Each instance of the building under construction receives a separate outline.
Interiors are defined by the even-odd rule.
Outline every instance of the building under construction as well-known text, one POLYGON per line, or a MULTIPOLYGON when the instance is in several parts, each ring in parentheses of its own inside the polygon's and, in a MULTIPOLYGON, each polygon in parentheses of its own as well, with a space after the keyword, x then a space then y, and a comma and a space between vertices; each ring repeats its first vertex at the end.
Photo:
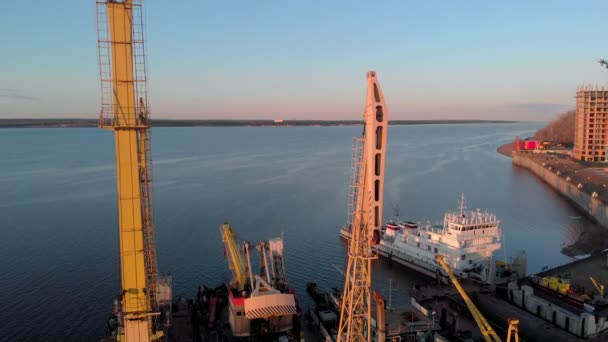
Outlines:
POLYGON ((603 87, 599 88, 596 86, 583 86, 578 88, 576 98, 577 98, 574 140, 574 148, 573 152, 574 158, 583 161, 602 162, 606 161, 606 149, 608 142, 608 129, 607 125, 608 111, 608 91, 603 87))

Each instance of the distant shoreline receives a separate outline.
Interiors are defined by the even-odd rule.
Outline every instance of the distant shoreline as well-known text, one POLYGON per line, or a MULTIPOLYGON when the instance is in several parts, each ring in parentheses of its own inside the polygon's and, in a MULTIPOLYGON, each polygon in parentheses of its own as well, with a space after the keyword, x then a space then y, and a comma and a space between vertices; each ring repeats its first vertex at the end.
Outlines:
MULTIPOLYGON (((152 127, 257 127, 306 126, 344 126, 363 125, 363 120, 285 120, 280 122, 276 122, 272 120, 171 120, 157 119, 152 121, 152 127)), ((0 119, 0 128, 72 128, 97 127, 98 119, 0 119)), ((517 123, 521 121, 491 120, 391 120, 388 124, 395 125, 415 125, 438 124, 464 124, 487 123, 517 123)))

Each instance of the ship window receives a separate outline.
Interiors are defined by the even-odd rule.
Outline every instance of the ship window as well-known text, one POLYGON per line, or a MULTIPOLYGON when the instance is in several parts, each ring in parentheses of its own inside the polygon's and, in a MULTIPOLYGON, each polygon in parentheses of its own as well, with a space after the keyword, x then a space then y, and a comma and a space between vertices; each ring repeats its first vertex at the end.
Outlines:
POLYGON ((461 255, 461 260, 465 260, 466 259, 466 255, 461 255))

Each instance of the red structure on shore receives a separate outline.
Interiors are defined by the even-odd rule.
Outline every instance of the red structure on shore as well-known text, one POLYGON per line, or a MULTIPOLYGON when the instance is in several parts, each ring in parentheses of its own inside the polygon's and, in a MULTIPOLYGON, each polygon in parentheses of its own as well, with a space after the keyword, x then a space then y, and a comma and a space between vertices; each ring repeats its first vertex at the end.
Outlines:
POLYGON ((513 143, 513 150, 516 151, 522 150, 526 151, 539 149, 540 145, 541 145, 539 141, 535 140, 523 140, 518 137, 517 136, 513 143))

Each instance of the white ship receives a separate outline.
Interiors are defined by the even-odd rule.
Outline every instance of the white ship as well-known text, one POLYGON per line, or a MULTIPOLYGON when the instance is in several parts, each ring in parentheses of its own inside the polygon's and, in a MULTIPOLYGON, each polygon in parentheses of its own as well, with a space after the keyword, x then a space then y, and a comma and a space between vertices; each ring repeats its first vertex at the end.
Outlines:
MULTIPOLYGON (((499 226, 500 222, 494 214, 477 210, 466 210, 464 204, 464 196, 462 196, 459 210, 445 212, 442 226, 423 225, 407 221, 394 221, 387 223, 379 242, 375 247, 377 254, 411 268, 432 277, 440 275, 445 275, 441 267, 435 260, 436 255, 442 255, 457 276, 464 278, 474 278, 484 282, 491 282, 495 273, 494 266, 493 253, 501 248, 501 232, 499 226)), ((341 236, 348 239, 350 235, 349 227, 343 227, 340 232, 341 236)))

